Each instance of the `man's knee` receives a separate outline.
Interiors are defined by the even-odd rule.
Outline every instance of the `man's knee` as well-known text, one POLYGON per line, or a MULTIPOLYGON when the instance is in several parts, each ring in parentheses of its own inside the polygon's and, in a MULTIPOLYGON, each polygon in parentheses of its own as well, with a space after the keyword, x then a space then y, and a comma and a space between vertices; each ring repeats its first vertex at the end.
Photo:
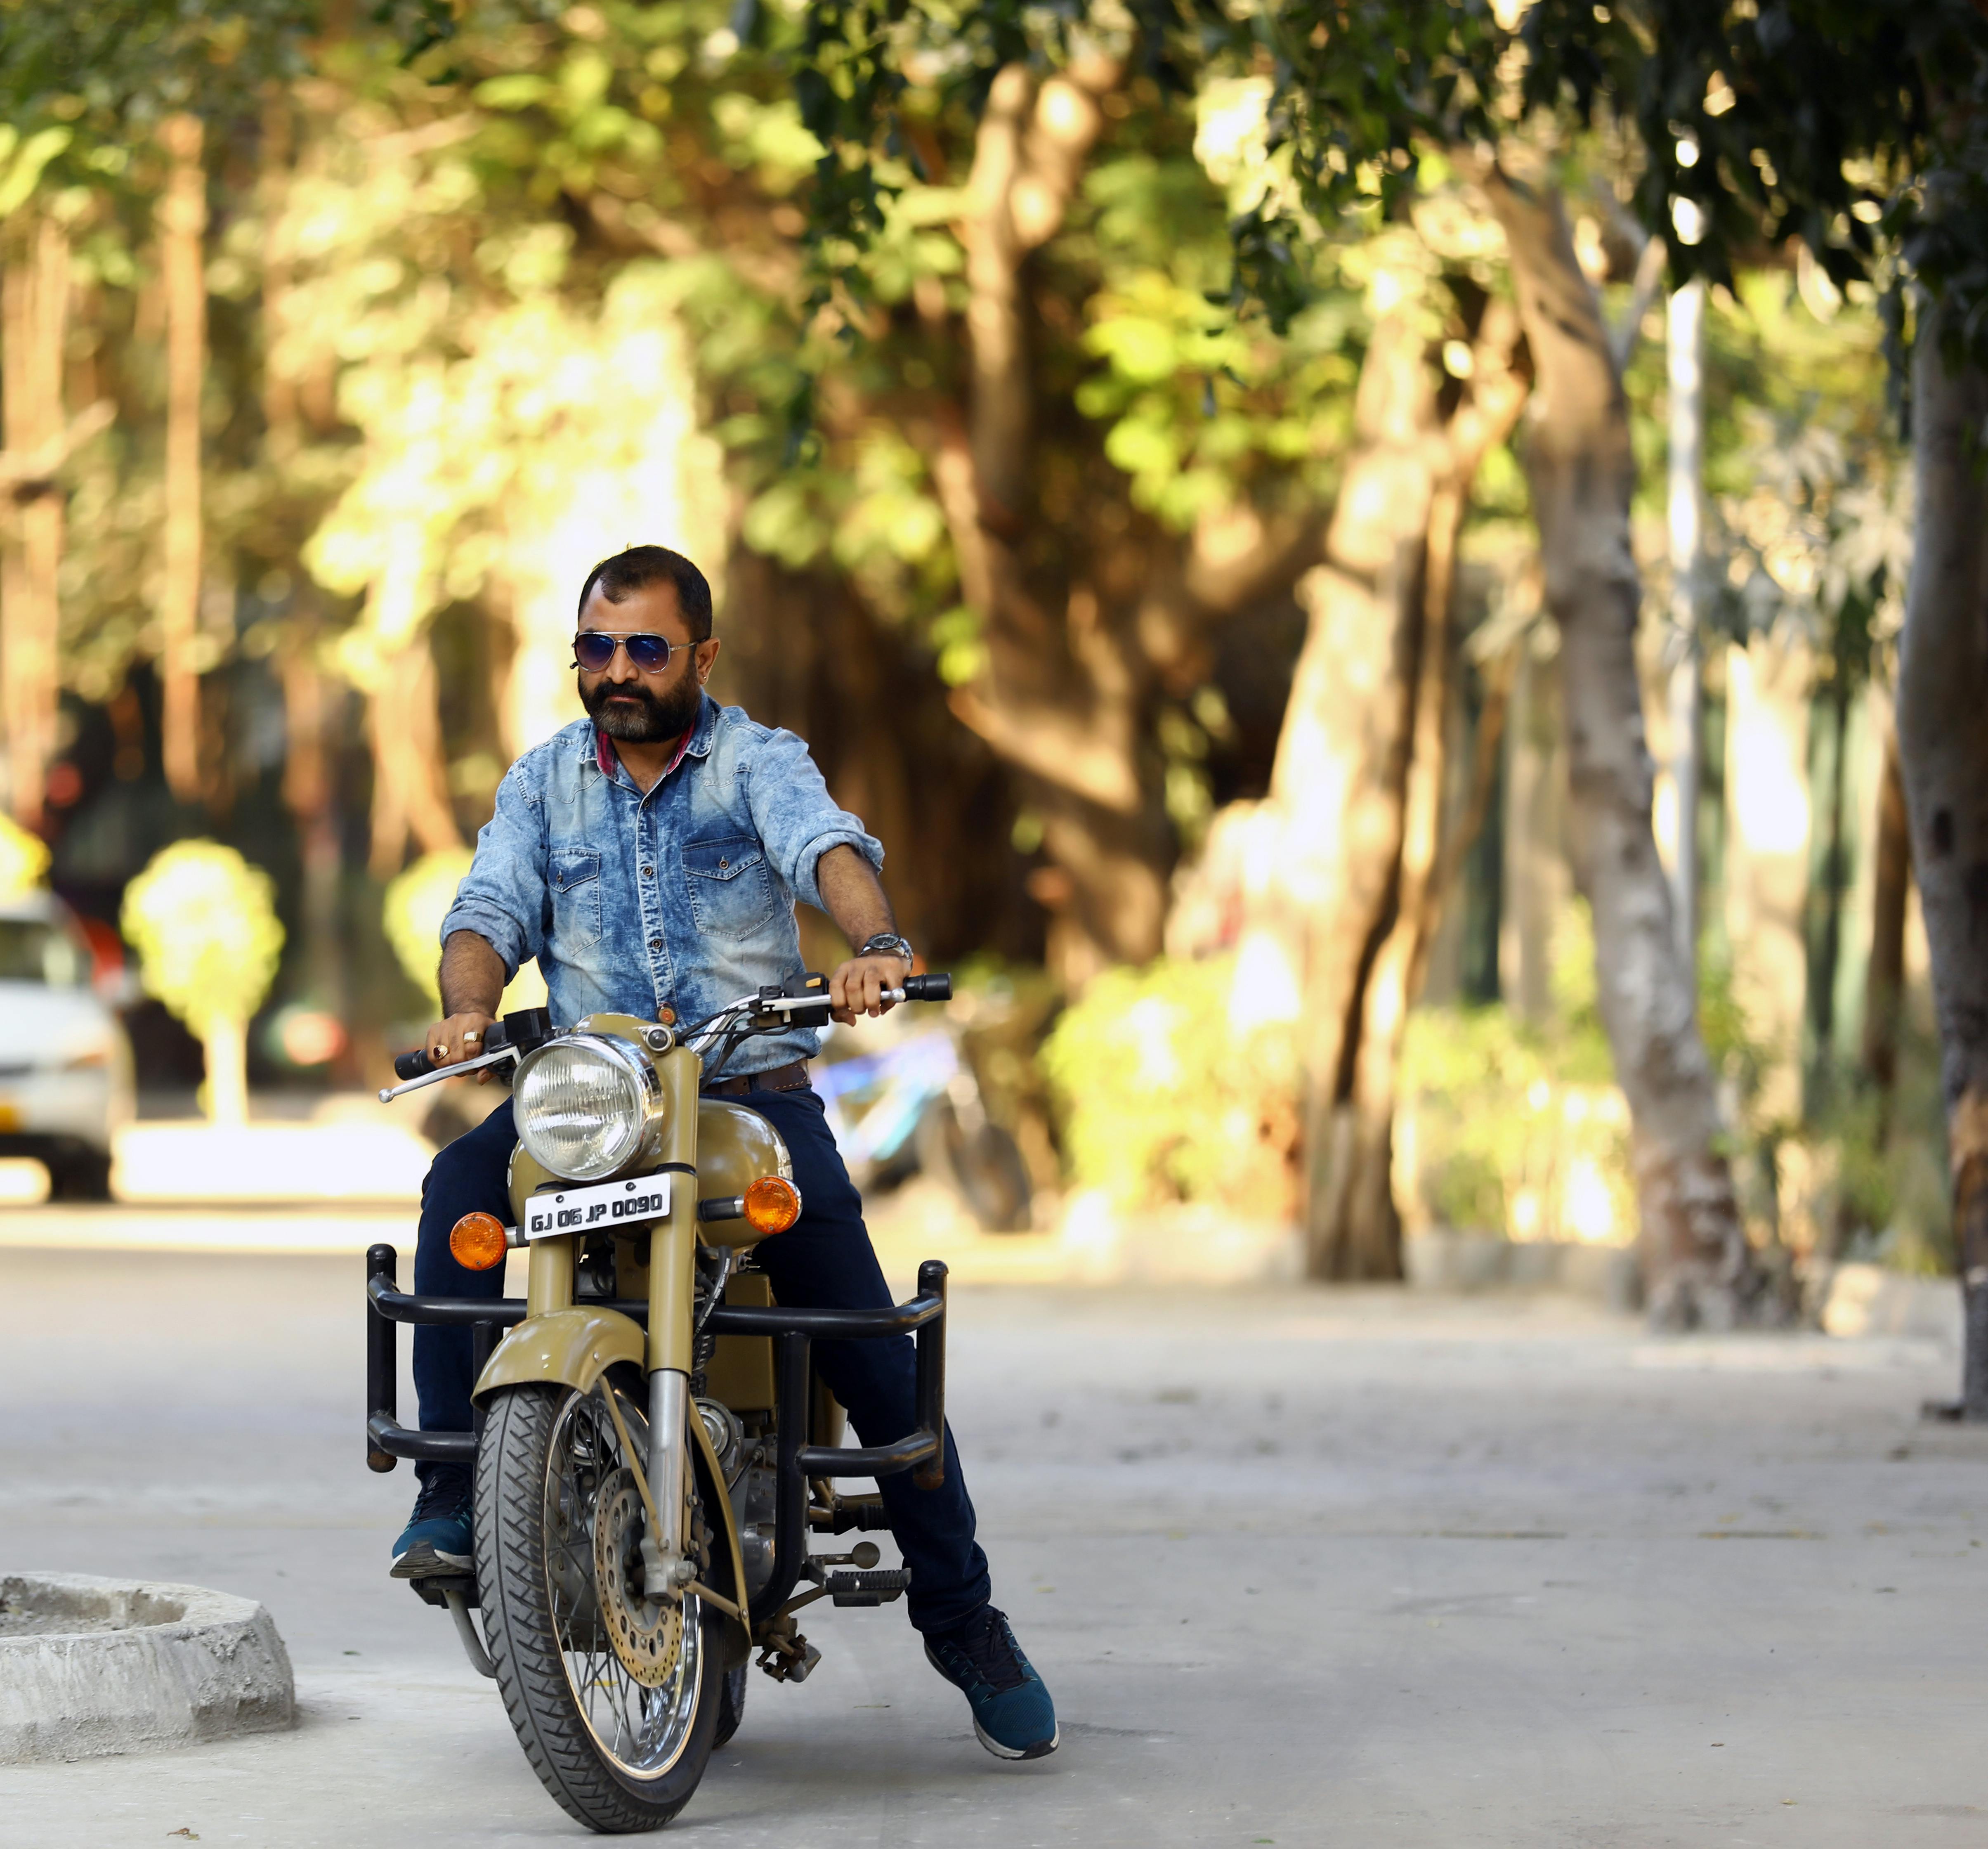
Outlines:
POLYGON ((423 1204, 453 1205, 460 1201, 479 1205, 492 1197, 507 1197, 509 1162, 516 1140, 507 1123, 487 1123, 461 1136, 438 1151, 433 1159, 423 1184, 423 1204))

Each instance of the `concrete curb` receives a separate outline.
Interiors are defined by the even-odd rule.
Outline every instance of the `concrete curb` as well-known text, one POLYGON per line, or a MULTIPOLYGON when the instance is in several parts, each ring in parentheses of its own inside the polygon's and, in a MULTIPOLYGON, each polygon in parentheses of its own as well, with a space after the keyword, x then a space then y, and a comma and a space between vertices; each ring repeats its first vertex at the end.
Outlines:
POLYGON ((255 1601, 193 1586, 64 1574, 21 1573, 0 1577, 0 1763, 69 1760, 195 1743, 238 1734, 289 1729, 296 1721, 292 1665, 269 1613, 255 1601))

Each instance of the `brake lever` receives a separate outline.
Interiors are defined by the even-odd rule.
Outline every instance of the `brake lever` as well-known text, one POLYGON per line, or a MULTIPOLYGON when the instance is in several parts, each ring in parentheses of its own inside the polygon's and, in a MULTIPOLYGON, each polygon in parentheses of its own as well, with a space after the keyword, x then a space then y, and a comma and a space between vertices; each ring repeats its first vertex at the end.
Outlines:
POLYGON ((504 1060, 516 1060, 519 1056, 519 1050, 508 1045, 471 1060, 458 1062, 440 1067, 414 1079, 378 1091, 379 1102, 387 1103, 410 1092, 446 1079, 491 1067, 504 1060))

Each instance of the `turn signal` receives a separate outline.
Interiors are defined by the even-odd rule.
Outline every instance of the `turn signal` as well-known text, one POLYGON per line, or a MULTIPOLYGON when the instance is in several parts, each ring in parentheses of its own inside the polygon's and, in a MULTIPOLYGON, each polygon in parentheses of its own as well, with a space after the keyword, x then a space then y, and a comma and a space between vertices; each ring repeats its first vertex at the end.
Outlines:
POLYGON ((509 1245, 507 1231, 499 1221, 488 1213, 476 1211, 463 1215, 455 1224, 449 1236, 451 1255, 465 1268, 476 1271, 489 1271, 503 1262, 509 1245))
POLYGON ((777 1234, 791 1228, 801 1214, 802 1203, 799 1191, 790 1181, 776 1177, 764 1177, 751 1182, 743 1196, 744 1216, 755 1231, 762 1235, 777 1234))

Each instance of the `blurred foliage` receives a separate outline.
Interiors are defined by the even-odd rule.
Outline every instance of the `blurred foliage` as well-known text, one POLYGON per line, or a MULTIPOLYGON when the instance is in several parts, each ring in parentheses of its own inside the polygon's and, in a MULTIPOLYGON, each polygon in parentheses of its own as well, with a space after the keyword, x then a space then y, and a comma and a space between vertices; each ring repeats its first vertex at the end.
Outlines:
POLYGON ((1529 1239, 1628 1243, 1637 1225, 1627 1106, 1613 1082, 1612 1060, 1596 1005, 1591 931, 1584 902, 1570 905, 1555 933, 1551 965, 1551 1011, 1545 1022, 1532 1026, 1504 1004, 1417 1009, 1411 1016, 1402 1055, 1396 1162, 1414 1190, 1408 1220, 1529 1239))
POLYGON ((236 850, 208 839, 186 839, 161 850, 127 889, 120 923, 125 937, 140 955, 144 987, 204 1040, 218 1023, 240 1027, 252 1018, 272 982, 286 935, 275 913, 273 883, 265 872, 249 865, 236 850))
POLYGON ((1897 385, 1909 327, 1912 278, 1954 306, 1948 336, 1982 357, 1988 347, 1988 18, 1968 0, 1787 0, 1706 6, 1701 0, 1635 0, 1598 8, 1580 0, 1537 0, 1524 19, 1524 93, 1529 101, 1634 125, 1646 151, 1635 197, 1638 215, 1667 245, 1674 275, 1732 283, 1736 265, 1761 246, 1798 239, 1836 289, 1878 286, 1897 385))
POLYGON ((1141 970, 1117 969, 1099 978, 1056 1021, 1040 1055, 1058 1106, 1068 1171, 1077 1187, 1100 1189, 1128 1208, 1178 1200, 1212 1201, 1255 1216, 1281 1218, 1290 1211, 1290 1167, 1297 1137, 1296 1048, 1289 1035, 1270 1031, 1239 1039, 1227 1028, 1235 960, 1223 957, 1195 961, 1164 958, 1141 970))
POLYGON ((454 902, 458 886, 470 869, 473 855, 468 848, 425 854, 387 883, 383 898, 383 922, 388 940, 407 977, 424 991, 438 1014, 441 1005, 439 986, 440 926, 454 902))
POLYGON ((46 844, 8 817, 0 814, 0 898, 15 896, 31 892, 41 885, 46 875, 51 858, 46 844))
MULTIPOLYGON (((469 871, 474 857, 469 848, 430 852, 415 861, 387 884, 382 899, 383 926, 389 943, 407 978, 426 994, 431 1007, 438 1014, 441 1004, 439 979, 441 924, 453 905, 459 884, 469 871)), ((505 989, 499 1004, 499 1013, 543 1004, 546 994, 535 961, 524 965, 505 989)))

